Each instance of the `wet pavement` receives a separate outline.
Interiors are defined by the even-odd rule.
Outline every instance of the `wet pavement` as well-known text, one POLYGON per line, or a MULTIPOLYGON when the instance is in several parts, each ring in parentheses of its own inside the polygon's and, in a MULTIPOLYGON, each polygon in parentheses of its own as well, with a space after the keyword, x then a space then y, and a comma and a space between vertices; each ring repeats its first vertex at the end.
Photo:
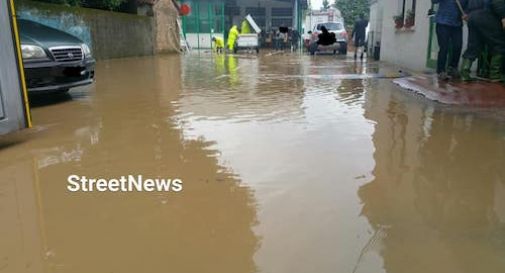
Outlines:
POLYGON ((439 81, 435 75, 414 75, 416 76, 398 78, 393 81, 403 88, 425 97, 430 100, 439 102, 444 104, 453 105, 477 107, 486 108, 484 107, 505 108, 505 85, 500 83, 482 80, 477 80, 468 82, 458 81, 439 81))
POLYGON ((284 273, 331 272, 444 273, 505 272, 505 117, 500 110, 442 106, 398 88, 391 80, 366 76, 370 74, 384 75, 394 70, 378 63, 356 64, 349 59, 326 56, 310 57, 296 54, 221 56, 195 53, 189 56, 167 56, 111 60, 98 63, 96 84, 92 88, 72 90, 68 96, 35 97, 32 112, 36 128, 0 140, 0 272, 121 272, 234 273, 245 272, 284 273), (67 177, 72 174, 110 178, 128 174, 180 178, 185 182, 182 193, 128 193, 70 192, 66 190, 67 177))

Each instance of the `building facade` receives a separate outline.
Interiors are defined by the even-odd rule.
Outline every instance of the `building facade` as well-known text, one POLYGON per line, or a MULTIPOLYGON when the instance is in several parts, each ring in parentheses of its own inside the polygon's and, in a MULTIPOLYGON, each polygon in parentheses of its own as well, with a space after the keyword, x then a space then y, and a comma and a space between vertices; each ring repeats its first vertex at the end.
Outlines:
POLYGON ((183 32, 188 42, 192 48, 211 48, 211 37, 216 36, 225 38, 230 27, 234 24, 240 26, 246 15, 250 14, 262 31, 268 31, 283 26, 301 29, 302 21, 302 11, 307 8, 307 0, 193 0, 184 2, 191 6, 191 12, 188 16, 184 16, 182 23, 183 32))
MULTIPOLYGON (((371 0, 369 43, 369 52, 374 53, 375 47, 378 43, 380 46, 380 54, 381 60, 416 71, 423 71, 435 68, 438 50, 438 46, 435 31, 434 13, 438 7, 430 1, 410 0, 371 0), (397 25, 394 19, 403 18, 403 24, 397 25)), ((464 26, 464 46, 466 43, 467 32, 464 26)))

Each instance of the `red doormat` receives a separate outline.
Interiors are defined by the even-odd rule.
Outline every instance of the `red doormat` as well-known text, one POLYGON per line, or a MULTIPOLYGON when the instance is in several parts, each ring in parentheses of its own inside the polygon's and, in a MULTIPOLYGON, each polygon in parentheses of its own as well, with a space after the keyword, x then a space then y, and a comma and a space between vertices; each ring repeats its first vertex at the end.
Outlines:
POLYGON ((435 101, 445 104, 458 105, 465 105, 483 107, 505 106, 505 85, 500 83, 495 83, 483 81, 465 82, 457 81, 459 82, 438 81, 437 76, 412 76, 414 77, 401 78, 394 80, 394 83, 405 89, 412 91, 429 99, 435 101))

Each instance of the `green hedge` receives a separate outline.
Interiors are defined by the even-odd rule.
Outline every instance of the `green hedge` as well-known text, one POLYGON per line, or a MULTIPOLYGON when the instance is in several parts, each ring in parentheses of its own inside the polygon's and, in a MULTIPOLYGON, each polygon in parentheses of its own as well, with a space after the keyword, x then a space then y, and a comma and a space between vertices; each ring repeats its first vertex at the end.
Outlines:
POLYGON ((127 12, 127 8, 123 6, 129 1, 127 0, 34 0, 36 1, 50 3, 55 4, 59 4, 67 6, 78 6, 105 10, 116 11, 120 11, 127 12))

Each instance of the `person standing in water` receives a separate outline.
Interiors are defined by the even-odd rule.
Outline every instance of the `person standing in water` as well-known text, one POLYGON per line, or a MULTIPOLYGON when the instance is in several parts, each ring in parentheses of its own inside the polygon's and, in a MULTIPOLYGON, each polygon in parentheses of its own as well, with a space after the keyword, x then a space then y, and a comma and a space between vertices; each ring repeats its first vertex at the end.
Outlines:
POLYGON ((247 20, 243 20, 241 24, 241 34, 247 34, 251 33, 249 22, 247 20))
POLYGON ((452 78, 459 78, 458 66, 462 48, 463 36, 462 21, 463 15, 459 6, 460 4, 462 9, 466 8, 467 0, 432 0, 432 4, 438 4, 438 9, 435 20, 436 22, 436 31, 439 48, 437 60, 437 72, 439 80, 448 80, 452 78), (449 49, 453 49, 450 56, 449 64, 447 65, 449 54, 449 49))
MULTIPOLYGON (((489 79, 498 81, 502 80, 503 68, 503 57, 505 53, 505 37, 502 24, 499 19, 491 10, 491 2, 488 0, 469 0, 465 18, 467 22, 469 32, 467 48, 463 55, 463 62, 461 72, 461 77, 463 81, 470 81, 474 79, 470 76, 473 61, 480 57, 483 50, 484 45, 487 45, 491 55, 491 59, 489 71, 489 79)), ((502 5, 505 5, 504 0, 502 5)))
POLYGON ((364 15, 365 14, 361 14, 358 21, 356 21, 353 29, 351 37, 353 38, 355 49, 354 58, 356 61, 357 57, 359 48, 360 49, 362 49, 360 56, 360 59, 363 59, 364 53, 364 49, 366 37, 366 29, 368 25, 368 19, 367 21, 364 15))
POLYGON ((228 35, 227 45, 229 52, 234 53, 235 43, 239 35, 240 34, 236 25, 233 25, 230 29, 228 35))

